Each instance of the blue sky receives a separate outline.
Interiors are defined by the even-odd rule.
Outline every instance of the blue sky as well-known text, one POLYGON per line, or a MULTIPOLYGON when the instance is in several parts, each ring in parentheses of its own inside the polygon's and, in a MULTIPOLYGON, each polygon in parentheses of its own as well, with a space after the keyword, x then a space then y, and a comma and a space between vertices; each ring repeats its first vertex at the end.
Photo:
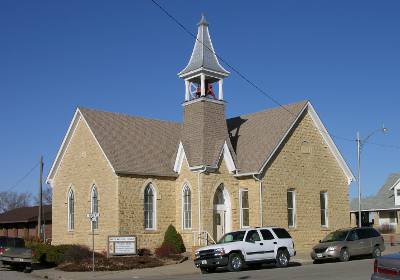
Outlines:
MULTIPOLYGON (((0 131, 0 191, 8 189, 36 163, 43 153, 46 175, 57 152, 76 107, 81 106, 155 118, 180 121, 182 117, 181 103, 184 96, 184 83, 176 75, 186 64, 191 53, 194 41, 148 0, 134 1, 16 1, 2 0, 0 4, 0 131)), ((398 115, 400 99, 400 1, 242 1, 158 1, 192 31, 196 32, 200 14, 204 12, 209 23, 214 47, 218 53, 276 99, 285 104, 305 99, 310 99, 331 134, 353 139, 358 129, 364 136, 384 123, 391 131, 387 136, 376 134, 371 141, 400 147, 400 124, 398 115)), ((391 172, 400 171, 400 149, 392 149, 366 144, 363 153, 362 167, 364 195, 373 194, 391 172)), ((257 111, 277 106, 234 74, 225 80, 224 89, 228 116, 257 111)), ((355 170, 355 143, 334 139, 352 169, 355 170)), ((36 191, 38 171, 37 169, 16 187, 17 192, 36 191)), ((350 187, 351 197, 356 196, 355 184, 350 187)))

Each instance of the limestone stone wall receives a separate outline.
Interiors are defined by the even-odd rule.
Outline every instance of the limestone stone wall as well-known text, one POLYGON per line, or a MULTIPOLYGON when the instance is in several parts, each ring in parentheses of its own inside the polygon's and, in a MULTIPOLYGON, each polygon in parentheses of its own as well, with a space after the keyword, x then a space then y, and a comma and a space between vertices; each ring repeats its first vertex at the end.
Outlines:
POLYGON ((117 177, 112 170, 95 139, 89 129, 85 121, 80 119, 64 155, 53 181, 52 228, 52 244, 80 244, 92 247, 91 227, 87 215, 91 210, 90 195, 93 184, 95 184, 98 192, 98 206, 100 215, 98 230, 95 230, 95 250, 100 251, 107 249, 107 239, 108 235, 114 235, 118 233, 119 224, 118 213, 117 177), (75 206, 75 225, 74 230, 68 232, 67 225, 67 195, 70 188, 74 190, 75 206))
POLYGON ((263 179, 264 189, 263 201, 264 213, 264 225, 273 225, 288 228, 287 207, 287 193, 288 189, 294 189, 296 194, 296 226, 288 230, 294 239, 297 248, 308 250, 330 231, 350 226, 349 211, 348 183, 345 175, 315 126, 308 112, 299 122, 296 128, 285 142, 283 146, 267 168, 263 179), (328 193, 328 227, 321 227, 320 194, 323 191, 328 193))
POLYGON ((119 176, 118 181, 119 211, 119 235, 137 235, 137 248, 146 248, 152 250, 160 246, 163 240, 165 231, 170 224, 176 226, 175 210, 176 206, 175 200, 176 196, 175 182, 175 178, 157 177, 133 176, 119 176), (156 190, 156 225, 155 230, 145 230, 144 223, 144 188, 151 183, 156 190))

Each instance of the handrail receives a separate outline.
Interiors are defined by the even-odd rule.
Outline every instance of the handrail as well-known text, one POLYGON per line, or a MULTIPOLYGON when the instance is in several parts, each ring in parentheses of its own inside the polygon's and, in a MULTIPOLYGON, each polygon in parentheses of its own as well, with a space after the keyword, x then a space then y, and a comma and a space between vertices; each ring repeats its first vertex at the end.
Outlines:
POLYGON ((206 247, 210 243, 216 244, 215 240, 212 238, 212 234, 211 236, 208 231, 193 231, 193 245, 196 246, 201 246, 205 245, 206 247), (206 241, 203 243, 202 245, 202 241, 206 241), (197 234, 197 239, 196 237, 197 234))

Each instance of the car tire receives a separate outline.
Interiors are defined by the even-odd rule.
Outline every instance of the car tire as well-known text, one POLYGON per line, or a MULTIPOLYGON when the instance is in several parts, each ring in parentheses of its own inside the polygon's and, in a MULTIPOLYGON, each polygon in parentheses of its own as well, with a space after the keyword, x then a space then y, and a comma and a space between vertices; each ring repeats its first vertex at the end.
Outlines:
POLYGON ((213 273, 216 271, 216 268, 200 268, 202 274, 206 274, 213 273))
POLYGON ((244 266, 244 261, 242 255, 238 253, 233 253, 229 255, 228 263, 227 267, 229 271, 233 272, 237 272, 242 270, 244 266))
POLYGON ((281 268, 286 267, 288 266, 290 259, 289 252, 288 254, 287 250, 284 250, 280 249, 282 250, 278 250, 276 257, 276 266, 281 268))
POLYGON ((323 263, 319 260, 313 260, 313 264, 320 264, 323 263))
POLYGON ((31 273, 32 271, 32 270, 31 266, 26 266, 23 271, 25 273, 31 273))
POLYGON ((372 257, 375 258, 380 257, 381 255, 381 250, 379 246, 375 246, 372 253, 372 257))
POLYGON ((349 252, 347 248, 343 248, 340 253, 339 259, 341 262, 345 262, 349 261, 350 257, 350 256, 349 252))

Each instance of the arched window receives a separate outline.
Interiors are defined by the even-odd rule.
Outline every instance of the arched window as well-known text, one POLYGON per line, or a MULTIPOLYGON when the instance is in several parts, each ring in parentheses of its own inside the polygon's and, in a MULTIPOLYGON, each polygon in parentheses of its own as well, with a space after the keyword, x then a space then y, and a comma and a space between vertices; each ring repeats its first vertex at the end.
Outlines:
POLYGON ((145 229, 149 229, 151 230, 156 228, 155 223, 156 225, 156 198, 155 200, 156 195, 154 187, 150 184, 148 185, 147 185, 144 191, 144 223, 145 229))
POLYGON ((67 220, 67 225, 68 231, 70 231, 74 230, 74 193, 72 189, 70 189, 68 193, 67 209, 68 213, 67 220))
POLYGON ((182 192, 182 210, 183 228, 186 229, 191 229, 192 225, 192 215, 191 196, 191 191, 189 187, 190 186, 185 185, 182 192))
POLYGON ((98 194, 97 189, 95 185, 93 185, 91 192, 91 213, 97 213, 97 217, 96 221, 92 221, 92 229, 98 229, 98 212, 99 214, 98 205, 98 194))

